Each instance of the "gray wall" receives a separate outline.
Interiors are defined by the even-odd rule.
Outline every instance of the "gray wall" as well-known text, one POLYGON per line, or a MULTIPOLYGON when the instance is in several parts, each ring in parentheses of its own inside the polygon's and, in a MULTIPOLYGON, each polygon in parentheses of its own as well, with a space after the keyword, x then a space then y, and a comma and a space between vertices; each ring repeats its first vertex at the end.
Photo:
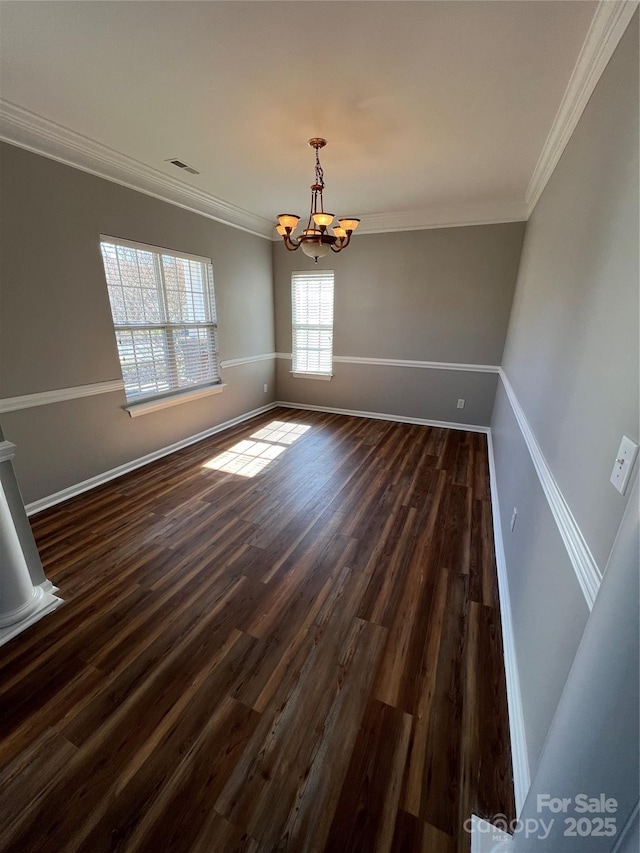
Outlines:
MULTIPOLYGON (((222 359, 290 350, 290 271, 311 263, 301 252, 294 256, 264 240, 12 146, 0 146, 3 197, 1 229, 0 399, 116 379, 121 376, 98 243, 102 233, 213 257, 222 359), (274 303, 277 315, 277 340, 274 346, 274 303)), ((337 364, 332 382, 292 380, 289 361, 262 362, 226 369, 222 375, 228 386, 223 393, 131 420, 124 410, 124 392, 115 392, 2 414, 1 421, 8 438, 17 444, 16 471, 26 503, 35 501, 274 400, 283 400, 428 419, 488 425, 497 381, 494 373, 337 364), (466 400, 465 410, 455 408, 459 397, 466 400)), ((523 223, 357 237, 336 265, 335 354, 356 356, 486 364, 500 364, 524 228, 523 223)))
MULTIPOLYGON (((338 256, 332 254, 319 261, 318 268, 335 269, 334 355, 472 364, 500 365, 524 232, 524 223, 501 224, 372 235, 355 234, 350 247, 338 256)), ((328 382, 291 378, 289 361, 278 359, 278 397, 285 401, 488 426, 496 387, 496 374, 334 363, 334 379, 328 382), (467 400, 464 410, 455 408, 459 397, 467 400)), ((276 351, 291 353, 291 271, 311 268, 314 263, 300 252, 290 253, 279 243, 273 249, 276 317, 276 351)))
MULTIPOLYGON (((605 71, 527 226, 518 281, 502 365, 554 476, 601 570, 605 568, 628 499, 621 496, 608 482, 622 434, 639 440, 638 367, 638 23, 636 15, 605 71)), ((492 421, 501 512, 530 763, 534 770, 589 614, 574 572, 560 547, 550 514, 539 494, 539 484, 506 397, 499 392, 492 421), (514 534, 508 525, 514 505, 520 510, 514 534)))
POLYGON ((521 816, 523 821, 542 817, 548 825, 550 816, 556 818, 547 839, 532 844, 518 834, 512 852, 526 853, 531 849, 553 853, 571 853, 579 848, 580 853, 602 853, 613 850, 638 802, 639 699, 638 564, 639 521, 638 516, 638 478, 613 547, 601 588, 586 627, 549 733, 541 759, 521 816), (617 801, 617 809, 608 816, 614 818, 617 833, 612 837, 587 836, 579 839, 564 835, 566 818, 580 818, 581 814, 573 809, 575 795, 581 793, 596 797, 601 793, 617 801), (570 799, 571 804, 566 814, 554 815, 547 810, 538 811, 538 794, 570 799))
MULTIPOLYGON (((117 379, 121 374, 99 248, 99 234, 103 233, 213 258, 221 358, 228 359, 274 351, 274 334, 271 247, 270 242, 10 145, 0 146, 2 192, 0 278, 0 399, 117 379)), ((228 387, 222 393, 132 419, 124 410, 124 390, 0 415, 5 436, 17 445, 15 468, 25 502, 34 501, 275 400, 275 377, 273 360, 225 369, 222 376, 228 387)))

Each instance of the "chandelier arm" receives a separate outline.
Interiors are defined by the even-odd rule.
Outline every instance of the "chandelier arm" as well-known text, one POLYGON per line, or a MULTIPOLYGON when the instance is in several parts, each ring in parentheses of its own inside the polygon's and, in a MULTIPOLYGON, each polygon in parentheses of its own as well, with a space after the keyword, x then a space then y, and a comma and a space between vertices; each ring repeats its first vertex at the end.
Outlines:
POLYGON ((346 237, 342 237, 337 239, 336 244, 331 246, 332 251, 338 253, 349 245, 350 240, 350 236, 348 233, 346 237))
POLYGON ((289 251, 294 251, 299 248, 301 244, 301 240, 297 239, 292 236, 291 229, 286 229, 284 234, 282 235, 285 246, 289 251))
POLYGON ((296 251, 300 246, 302 242, 293 240, 289 237, 288 239, 284 237, 284 244, 286 249, 291 252, 296 251))

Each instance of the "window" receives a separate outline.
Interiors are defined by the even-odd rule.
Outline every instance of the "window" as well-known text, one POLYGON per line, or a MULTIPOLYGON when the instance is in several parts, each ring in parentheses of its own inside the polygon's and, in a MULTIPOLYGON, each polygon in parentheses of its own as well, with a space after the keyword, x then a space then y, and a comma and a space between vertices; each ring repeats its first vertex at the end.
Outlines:
POLYGON ((334 272, 329 269, 315 272, 293 272, 292 277, 292 374, 329 379, 332 374, 334 278, 334 272))
POLYGON ((127 401, 135 403, 175 392, 215 385, 221 389, 212 265, 208 259, 108 237, 101 237, 101 249, 127 401))

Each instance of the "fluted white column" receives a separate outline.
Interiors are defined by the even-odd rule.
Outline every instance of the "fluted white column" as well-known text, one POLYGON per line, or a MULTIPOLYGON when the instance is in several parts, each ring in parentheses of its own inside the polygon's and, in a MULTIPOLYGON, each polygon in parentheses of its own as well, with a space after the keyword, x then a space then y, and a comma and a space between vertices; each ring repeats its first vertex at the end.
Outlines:
POLYGON ((11 473, 10 484, 15 482, 11 467, 15 446, 9 441, 0 441, 0 646, 63 603, 53 592, 57 591, 44 576, 33 540, 32 547, 37 564, 31 572, 16 523, 15 513, 23 512, 25 528, 29 529, 26 514, 20 498, 19 506, 12 509, 5 487, 5 475, 11 473), (39 574, 44 581, 38 585, 37 580, 39 574))
POLYGON ((39 587, 34 587, 13 521, 4 489, 0 480, 0 628, 6 628, 27 619, 38 609, 44 591, 39 587))

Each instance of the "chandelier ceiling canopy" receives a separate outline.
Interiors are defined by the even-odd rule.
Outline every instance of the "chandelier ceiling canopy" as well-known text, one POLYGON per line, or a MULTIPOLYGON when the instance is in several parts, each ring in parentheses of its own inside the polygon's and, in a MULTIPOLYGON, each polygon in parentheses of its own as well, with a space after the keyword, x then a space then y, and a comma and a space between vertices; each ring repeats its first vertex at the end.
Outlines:
POLYGON ((358 227, 360 220, 356 218, 342 218, 338 220, 338 225, 332 228, 333 234, 329 234, 327 230, 334 219, 334 214, 325 212, 323 198, 324 183, 323 172, 319 158, 319 150, 328 144, 324 138, 311 138, 308 144, 315 149, 315 182, 311 186, 311 202, 309 218, 305 230, 296 238, 293 234, 301 217, 293 214, 279 214, 276 230, 282 237, 287 250, 294 251, 301 247, 303 252, 317 263, 318 258, 325 256, 329 251, 340 252, 349 245, 352 233, 358 227))

